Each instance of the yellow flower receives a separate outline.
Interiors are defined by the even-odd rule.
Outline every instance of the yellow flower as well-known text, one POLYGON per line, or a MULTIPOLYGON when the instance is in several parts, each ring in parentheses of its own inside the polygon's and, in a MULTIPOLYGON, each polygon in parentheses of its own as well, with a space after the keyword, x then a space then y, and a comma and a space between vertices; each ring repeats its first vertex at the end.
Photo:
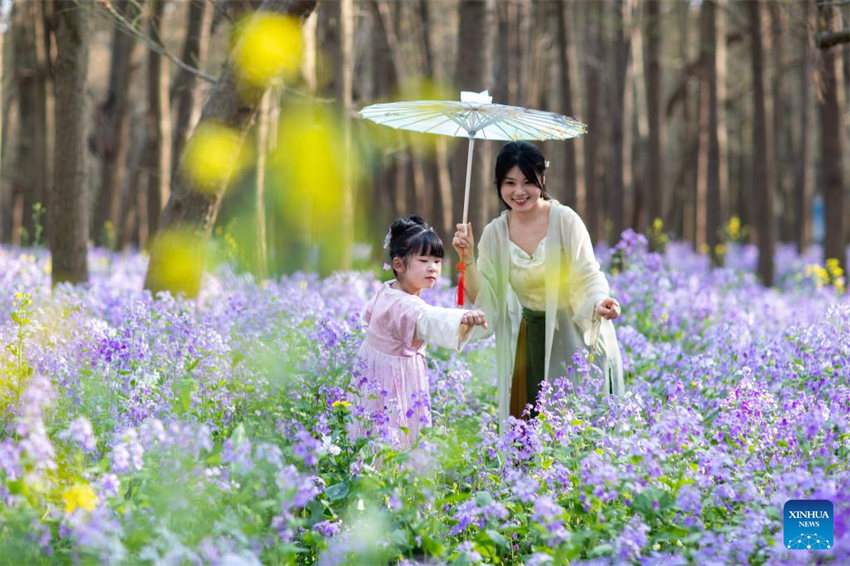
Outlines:
POLYGON ((653 229, 657 231, 660 231, 663 227, 663 223, 661 219, 659 218, 655 218, 653 222, 653 229))
POLYGON ((214 194, 223 189, 227 181, 238 176, 251 161, 251 149, 245 145, 239 132, 220 123, 207 121, 198 126, 186 146, 180 166, 184 175, 193 182, 196 188, 203 192, 214 194))
POLYGON ((297 20, 293 18, 271 14, 259 14, 242 21, 237 27, 236 44, 233 51, 233 58, 237 71, 244 80, 258 87, 266 87, 277 79, 294 75, 300 68, 303 50, 302 32, 297 20))
POLYGON ((337 400, 332 403, 332 408, 340 407, 340 406, 344 408, 348 407, 350 404, 350 402, 337 400))
POLYGON ((837 258, 828 258, 826 261, 826 269, 833 278, 840 277, 844 272, 840 266, 837 258))
POLYGON ((91 487, 87 484, 77 484, 65 490, 62 497, 65 502, 65 513, 73 513, 77 508, 81 508, 87 511, 93 511, 98 504, 98 498, 91 487))
POLYGON ((741 225, 741 221, 739 217, 733 215, 730 219, 727 225, 727 228, 730 235, 737 238, 740 234, 741 225))

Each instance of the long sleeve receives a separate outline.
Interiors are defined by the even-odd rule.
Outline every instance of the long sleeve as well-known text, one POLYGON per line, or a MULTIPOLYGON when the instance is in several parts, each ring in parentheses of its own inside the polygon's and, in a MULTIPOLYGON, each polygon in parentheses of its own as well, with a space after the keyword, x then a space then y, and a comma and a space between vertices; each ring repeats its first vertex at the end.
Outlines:
POLYGON ((599 337, 601 319, 596 313, 595 307, 598 302, 608 297, 610 292, 608 282, 595 257, 589 234, 580 217, 576 213, 564 215, 569 237, 568 258, 569 262, 568 293, 570 305, 574 314, 573 319, 581 331, 585 344, 590 347, 595 347, 599 337))
POLYGON ((422 340, 433 345, 460 351, 469 339, 471 327, 467 326, 461 327, 461 319, 466 311, 462 309, 437 307, 426 304, 422 309, 416 322, 416 329, 415 333, 416 339, 422 340))
POLYGON ((488 224, 484 229, 478 247, 478 256, 476 263, 479 280, 478 293, 474 302, 468 305, 484 311, 488 324, 488 328, 476 327, 471 334, 477 339, 489 337, 494 332, 495 322, 500 311, 500 307, 498 299, 498 271, 495 261, 498 251, 494 249, 497 239, 492 225, 488 224))

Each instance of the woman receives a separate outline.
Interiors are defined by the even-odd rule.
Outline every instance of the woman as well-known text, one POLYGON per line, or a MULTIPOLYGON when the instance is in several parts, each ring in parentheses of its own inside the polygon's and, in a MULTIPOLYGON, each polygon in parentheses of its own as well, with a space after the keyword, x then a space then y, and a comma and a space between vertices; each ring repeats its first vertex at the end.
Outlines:
POLYGON ((506 421, 508 413, 521 418, 527 402, 532 406, 532 417, 542 381, 565 374, 575 352, 588 348, 593 354, 593 364, 601 369, 607 394, 622 394, 624 389, 622 362, 612 320, 620 315, 620 306, 609 294, 609 285, 595 258, 588 231, 577 213, 551 198, 545 184, 546 161, 538 148, 528 142, 510 142, 498 154, 495 170, 497 192, 505 210, 483 229, 476 262, 471 224, 458 224, 452 243, 466 265, 466 298, 485 312, 496 337, 500 424, 506 421))

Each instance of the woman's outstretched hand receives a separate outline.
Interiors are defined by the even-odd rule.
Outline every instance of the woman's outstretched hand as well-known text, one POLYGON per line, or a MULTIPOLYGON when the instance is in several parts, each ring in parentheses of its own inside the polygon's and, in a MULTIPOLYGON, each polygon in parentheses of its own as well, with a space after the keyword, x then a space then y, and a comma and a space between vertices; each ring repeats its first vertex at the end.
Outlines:
POLYGON ((471 222, 465 225, 461 224, 456 224, 456 231, 452 240, 452 246, 457 252, 459 256, 463 258, 464 264, 468 266, 474 263, 475 259, 474 254, 474 239, 471 222))
POLYGON ((597 313, 603 318, 610 320, 617 318, 621 313, 621 309, 619 303, 614 299, 609 297, 609 298, 604 299, 597 304, 596 309, 597 313))
POLYGON ((485 316, 484 312, 480 310, 469 310, 463 314, 461 320, 461 324, 471 326, 481 326, 484 328, 488 327, 485 316))

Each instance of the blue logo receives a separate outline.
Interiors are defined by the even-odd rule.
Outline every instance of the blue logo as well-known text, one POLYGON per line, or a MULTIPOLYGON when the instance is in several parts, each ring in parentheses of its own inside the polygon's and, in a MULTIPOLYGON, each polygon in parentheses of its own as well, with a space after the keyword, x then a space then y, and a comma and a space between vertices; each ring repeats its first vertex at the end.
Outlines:
POLYGON ((831 549, 834 543, 833 520, 833 503, 827 500, 790 500, 785 503, 783 510, 784 543, 786 548, 796 550, 824 550, 831 549))

